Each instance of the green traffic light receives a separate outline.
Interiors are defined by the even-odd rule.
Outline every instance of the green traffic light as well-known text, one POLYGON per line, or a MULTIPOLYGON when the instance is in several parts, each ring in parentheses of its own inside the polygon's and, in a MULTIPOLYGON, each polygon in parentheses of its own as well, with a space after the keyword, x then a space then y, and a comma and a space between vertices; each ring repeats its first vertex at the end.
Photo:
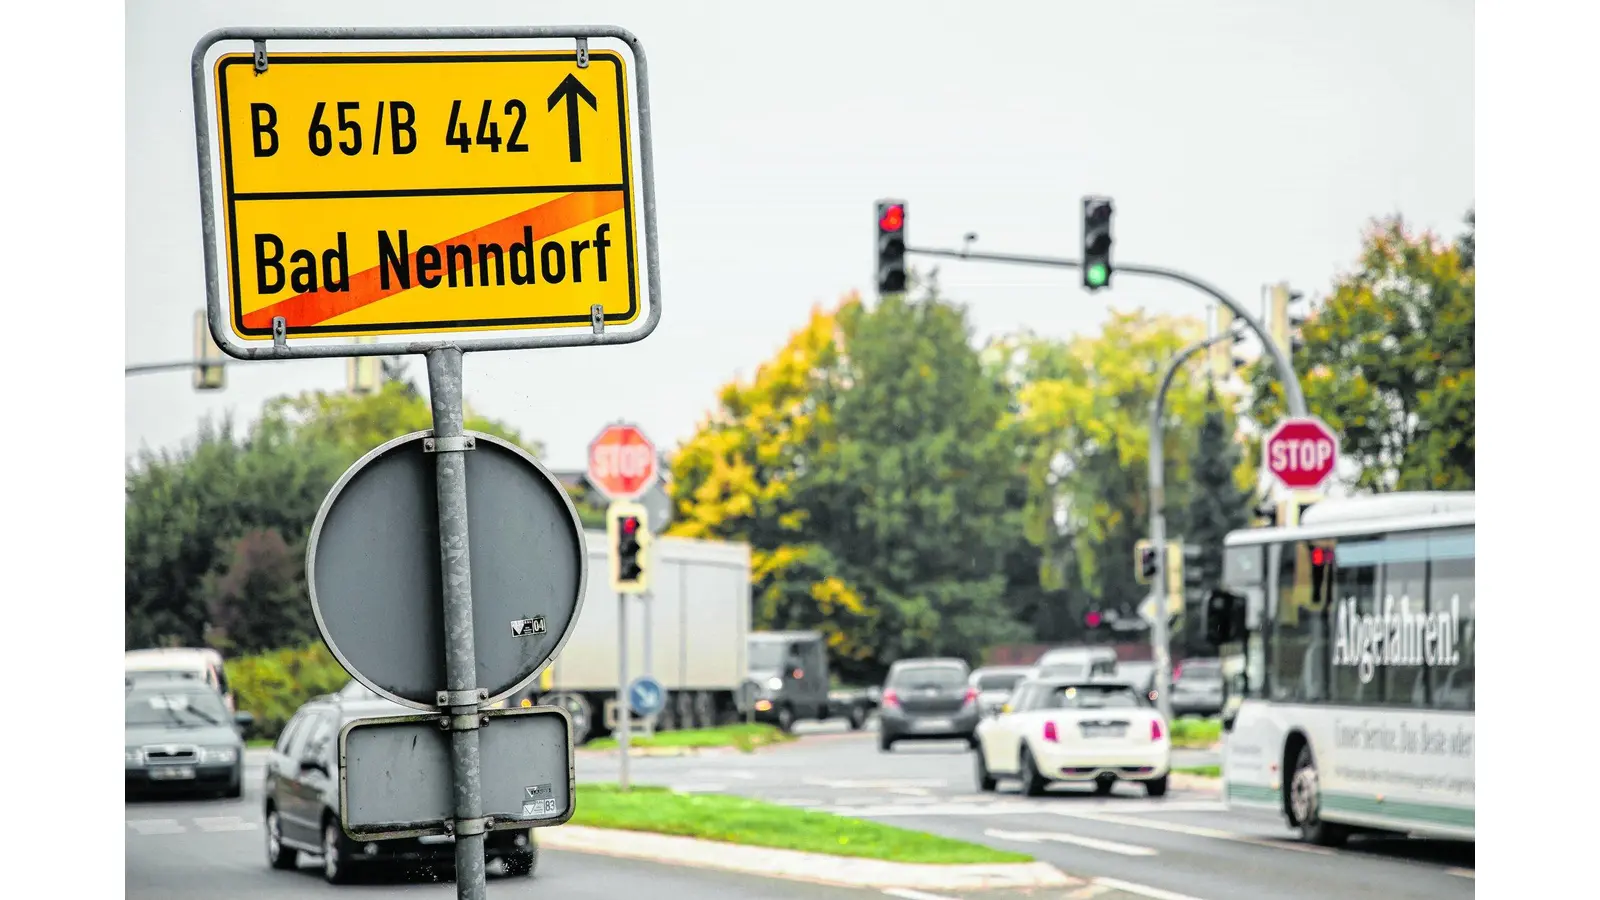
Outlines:
POLYGON ((1093 286, 1097 287, 1104 286, 1107 282, 1107 276, 1108 274, 1106 265, 1096 263, 1090 266, 1087 271, 1087 278, 1089 283, 1093 286))

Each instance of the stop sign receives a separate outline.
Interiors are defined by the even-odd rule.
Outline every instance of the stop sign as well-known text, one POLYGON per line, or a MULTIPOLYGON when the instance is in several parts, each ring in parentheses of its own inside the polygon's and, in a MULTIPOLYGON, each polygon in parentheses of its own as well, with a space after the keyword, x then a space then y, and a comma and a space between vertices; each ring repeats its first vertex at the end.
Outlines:
POLYGON ((1286 487, 1292 490, 1316 490, 1334 473, 1338 460, 1338 438, 1331 428, 1314 416, 1281 419, 1267 434, 1263 444, 1265 469, 1286 487))
POLYGON ((638 497, 654 482, 657 472, 656 450, 640 429, 633 425, 619 424, 606 427, 589 446, 587 478, 592 485, 611 500, 628 500, 638 497))

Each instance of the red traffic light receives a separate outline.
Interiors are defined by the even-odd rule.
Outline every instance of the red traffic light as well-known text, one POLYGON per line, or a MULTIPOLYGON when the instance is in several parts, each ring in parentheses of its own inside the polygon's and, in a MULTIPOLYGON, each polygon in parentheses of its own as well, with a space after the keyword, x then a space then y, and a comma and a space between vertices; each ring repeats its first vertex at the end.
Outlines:
POLYGON ((1313 566, 1320 567, 1330 564, 1333 560, 1333 552, 1330 548, 1314 547, 1311 551, 1311 562, 1313 566))
POLYGON ((620 524, 621 531, 625 534, 632 535, 637 531, 639 524, 638 518, 630 516, 621 519, 620 524))
POLYGON ((1090 628, 1098 628, 1102 621, 1102 615, 1097 611, 1089 611, 1085 617, 1085 624, 1090 628))
POLYGON ((897 232, 902 229, 904 222, 904 210, 902 204, 894 204, 885 208, 879 219, 879 226, 882 231, 889 232, 897 232))

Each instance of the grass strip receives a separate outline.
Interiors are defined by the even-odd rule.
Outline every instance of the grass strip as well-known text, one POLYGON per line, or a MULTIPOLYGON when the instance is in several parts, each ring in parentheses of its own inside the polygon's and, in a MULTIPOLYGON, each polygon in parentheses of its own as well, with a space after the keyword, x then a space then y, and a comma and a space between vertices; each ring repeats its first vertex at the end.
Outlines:
POLYGON ((848 857, 921 864, 980 864, 1032 862, 1032 856, 994 849, 949 838, 830 813, 789 807, 737 796, 714 794, 682 794, 658 787, 636 786, 624 794, 613 784, 579 784, 572 824, 602 828, 660 833, 728 843, 848 857))
POLYGON ((1175 747, 1204 749, 1214 745, 1221 739, 1221 721, 1213 719, 1179 719, 1172 723, 1171 743, 1175 747))
MULTIPOLYGON (((758 747, 791 741, 796 737, 768 724, 755 723, 733 725, 707 729, 693 729, 658 732, 652 737, 635 736, 630 741, 630 747, 682 748, 734 747, 744 752, 751 752, 758 747)), ((593 740, 584 745, 584 749, 609 750, 618 747, 615 738, 607 737, 593 740)))
POLYGON ((1175 767, 1172 771, 1176 773, 1211 778, 1221 778, 1221 770, 1220 766, 1214 765, 1205 765, 1203 766, 1193 766, 1175 767))

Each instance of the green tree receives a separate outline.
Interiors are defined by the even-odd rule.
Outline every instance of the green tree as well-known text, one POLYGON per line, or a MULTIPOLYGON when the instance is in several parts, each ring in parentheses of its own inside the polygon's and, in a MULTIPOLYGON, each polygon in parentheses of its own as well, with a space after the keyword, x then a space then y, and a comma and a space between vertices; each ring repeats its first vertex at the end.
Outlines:
POLYGON ((926 288, 915 302, 892 297, 870 308, 853 295, 832 311, 819 310, 750 381, 725 386, 716 409, 672 458, 675 534, 749 541, 753 549, 756 627, 813 627, 826 634, 834 666, 844 677, 872 677, 896 657, 920 653, 977 654, 986 641, 1027 635, 1003 606, 1009 549, 1007 495, 1015 467, 1011 450, 999 432, 1007 398, 985 371, 972 347, 964 312, 926 288))
MULTIPOLYGON (((431 426, 428 404, 403 382, 391 382, 367 397, 317 392, 270 400, 259 419, 241 436, 230 420, 201 423, 196 439, 178 451, 143 452, 131 463, 126 476, 125 525, 125 644, 130 648, 171 644, 197 645, 205 639, 212 614, 206 587, 208 575, 215 591, 224 582, 239 540, 252 531, 273 531, 301 554, 311 525, 329 489, 350 465, 381 442, 431 426)), ((467 428, 503 437, 538 454, 538 445, 527 445, 512 429, 469 412, 467 428)), ((269 591, 257 580, 251 592, 297 591, 305 601, 303 586, 280 583, 269 591)), ((256 626, 234 619, 230 631, 249 631, 256 626)), ((253 608, 247 604, 235 607, 242 616, 253 608)))
POLYGON ((304 588, 304 547, 291 547, 275 529, 250 530, 233 543, 227 568, 204 576, 202 589, 209 615, 210 631, 206 636, 208 644, 236 653, 253 653, 307 642, 316 637, 316 629, 304 588))
MULTIPOLYGON (((1399 216, 1377 221, 1366 235, 1357 267, 1335 280, 1332 293, 1315 308, 1299 331, 1304 345, 1295 358, 1309 409, 1341 434, 1341 455, 1355 464, 1354 487, 1364 490, 1471 490, 1475 480, 1475 327, 1474 216, 1469 213, 1467 234, 1456 244, 1447 244, 1428 232, 1413 235, 1399 216)), ((1251 415, 1265 428, 1284 414, 1283 394, 1271 366, 1255 365, 1250 377, 1254 394, 1251 415)))

